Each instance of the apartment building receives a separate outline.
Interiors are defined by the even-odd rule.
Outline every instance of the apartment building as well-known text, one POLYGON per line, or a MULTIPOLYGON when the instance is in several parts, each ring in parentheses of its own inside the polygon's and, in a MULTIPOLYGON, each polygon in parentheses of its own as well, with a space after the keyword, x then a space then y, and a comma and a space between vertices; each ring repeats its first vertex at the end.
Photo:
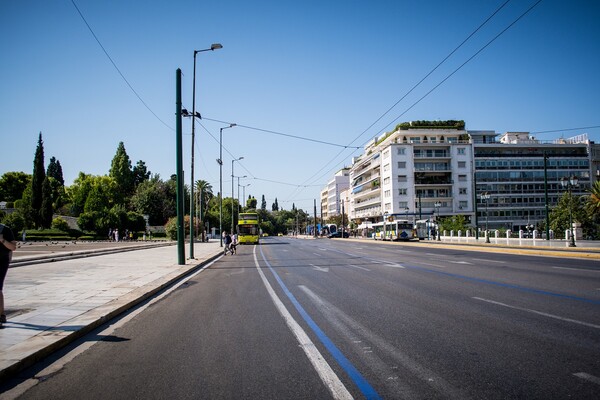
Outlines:
POLYGON ((328 183, 326 187, 321 192, 321 207, 324 221, 328 218, 341 214, 342 205, 341 202, 341 193, 349 187, 349 168, 341 168, 328 183))
POLYGON ((538 140, 527 132, 508 132, 501 135, 491 130, 464 130, 464 125, 455 128, 415 126, 410 123, 366 143, 363 155, 353 158, 349 174, 350 182, 348 215, 359 227, 365 222, 380 222, 385 214, 396 219, 416 220, 464 214, 469 225, 474 227, 477 219, 481 228, 487 218, 489 229, 506 228, 514 231, 537 225, 546 217, 546 188, 548 192, 548 208, 554 207, 565 191, 560 181, 576 175, 580 184, 572 190, 575 195, 584 195, 594 182, 600 179, 600 145, 588 140, 587 135, 551 141, 538 140), (546 174, 544 174, 544 159, 546 159, 546 174))
POLYGON ((354 159, 350 170, 351 190, 351 219, 360 224, 364 221, 376 222, 382 220, 384 214, 400 219, 407 219, 411 221, 430 218, 436 215, 445 216, 463 214, 469 222, 474 215, 472 146, 467 131, 459 128, 446 128, 438 129, 408 126, 374 139, 365 146, 365 154, 354 159))

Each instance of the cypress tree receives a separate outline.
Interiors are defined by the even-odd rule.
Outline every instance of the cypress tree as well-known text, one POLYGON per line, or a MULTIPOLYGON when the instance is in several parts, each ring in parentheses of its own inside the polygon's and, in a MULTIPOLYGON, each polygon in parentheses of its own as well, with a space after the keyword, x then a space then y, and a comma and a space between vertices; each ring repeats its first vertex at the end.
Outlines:
POLYGON ((125 200, 129 195, 133 193, 133 178, 134 180, 131 161, 125 149, 123 142, 120 142, 118 146, 117 151, 112 161, 109 176, 115 180, 120 190, 119 202, 125 200))
POLYGON ((35 154, 32 181, 31 185, 32 189, 31 203, 32 215, 34 226, 38 227, 42 227, 41 212, 43 197, 43 184, 46 177, 44 165, 44 151, 43 147, 42 132, 39 133, 38 143, 35 154))
POLYGON ((54 157, 51 157, 46 173, 47 176, 55 179, 59 182, 61 186, 64 186, 64 180, 63 175, 62 168, 59 161, 54 157))
POLYGON ((48 229, 52 226, 53 208, 53 203, 52 188, 50 183, 50 179, 47 175, 43 181, 42 188, 42 203, 40 211, 40 226, 43 228, 48 229))
POLYGON ((264 194, 262 195, 261 208, 262 210, 266 210, 267 206, 267 202, 266 202, 264 194))

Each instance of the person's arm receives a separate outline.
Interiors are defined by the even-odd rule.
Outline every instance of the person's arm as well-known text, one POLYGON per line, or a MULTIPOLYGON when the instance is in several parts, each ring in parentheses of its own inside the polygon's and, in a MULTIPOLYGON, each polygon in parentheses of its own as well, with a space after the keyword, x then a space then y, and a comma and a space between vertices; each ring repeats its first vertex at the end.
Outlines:
POLYGON ((3 238, 5 237, 2 237, 2 239, 0 241, 5 247, 11 251, 15 251, 17 247, 17 242, 13 240, 14 241, 8 241, 3 238))

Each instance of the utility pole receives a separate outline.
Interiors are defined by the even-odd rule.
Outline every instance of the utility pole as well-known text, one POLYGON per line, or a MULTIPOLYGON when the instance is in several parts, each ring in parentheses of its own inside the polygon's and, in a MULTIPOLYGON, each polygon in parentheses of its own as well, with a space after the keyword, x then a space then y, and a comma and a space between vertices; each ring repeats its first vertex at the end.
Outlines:
POLYGON ((314 218, 313 231, 313 235, 316 239, 317 235, 317 225, 316 214, 316 199, 314 199, 314 218))
POLYGON ((183 187, 183 174, 182 151, 182 121, 181 110, 182 106, 181 95, 181 69, 177 69, 176 72, 176 171, 177 189, 176 193, 177 213, 177 229, 178 251, 178 265, 185 265, 184 228, 184 210, 182 204, 184 200, 183 187))

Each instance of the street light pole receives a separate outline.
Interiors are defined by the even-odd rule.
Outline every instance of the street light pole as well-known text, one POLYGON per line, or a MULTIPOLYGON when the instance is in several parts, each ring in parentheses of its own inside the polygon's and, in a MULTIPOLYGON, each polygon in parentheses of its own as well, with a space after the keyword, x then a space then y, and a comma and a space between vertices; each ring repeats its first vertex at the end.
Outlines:
POLYGON ((228 126, 229 127, 224 127, 220 128, 220 135, 219 146, 220 150, 218 162, 220 166, 220 182, 219 197, 220 195, 219 204, 219 212, 220 210, 219 219, 219 227, 220 243, 220 247, 223 247, 223 242, 222 219, 222 211, 223 193, 223 189, 222 168, 223 164, 222 155, 222 148, 223 150, 222 142, 222 138, 223 130, 237 126, 234 122, 228 126))
POLYGON ((200 117, 200 113, 196 113, 195 104, 196 94, 195 96, 196 88, 196 56, 198 52, 213 51, 224 47, 218 43, 214 43, 210 48, 201 50, 194 50, 193 56, 194 60, 193 73, 193 84, 192 117, 191 150, 191 174, 190 197, 190 259, 194 259, 194 230, 195 226, 194 213, 194 161, 195 139, 195 118, 200 117))
POLYGON ((488 202, 490 198, 490 194, 487 192, 486 192, 481 195, 481 198, 484 202, 485 200, 486 220, 486 224, 485 233, 486 239, 485 243, 490 243, 488 228, 488 202))
MULTIPOLYGON (((231 217, 231 234, 235 233, 234 232, 234 180, 234 162, 242 160, 245 157, 240 157, 240 158, 232 160, 231 189, 232 196, 231 194, 232 205, 231 210, 232 210, 231 217)), ((238 179, 238 184, 239 182, 239 177, 238 179)))
POLYGON ((440 232, 440 225, 438 221, 437 220, 440 216, 439 214, 439 210, 442 204, 438 201, 439 202, 435 202, 434 206, 436 209, 437 218, 436 216, 437 227, 437 240, 440 241, 441 241, 440 232))
POLYGON ((573 177, 567 178, 562 177, 560 181, 562 186, 568 190, 569 194, 569 216, 570 234, 570 238, 569 247, 576 247, 574 235, 573 223, 572 218, 573 199, 572 194, 572 188, 578 186, 578 178, 575 176, 571 176, 573 177))

